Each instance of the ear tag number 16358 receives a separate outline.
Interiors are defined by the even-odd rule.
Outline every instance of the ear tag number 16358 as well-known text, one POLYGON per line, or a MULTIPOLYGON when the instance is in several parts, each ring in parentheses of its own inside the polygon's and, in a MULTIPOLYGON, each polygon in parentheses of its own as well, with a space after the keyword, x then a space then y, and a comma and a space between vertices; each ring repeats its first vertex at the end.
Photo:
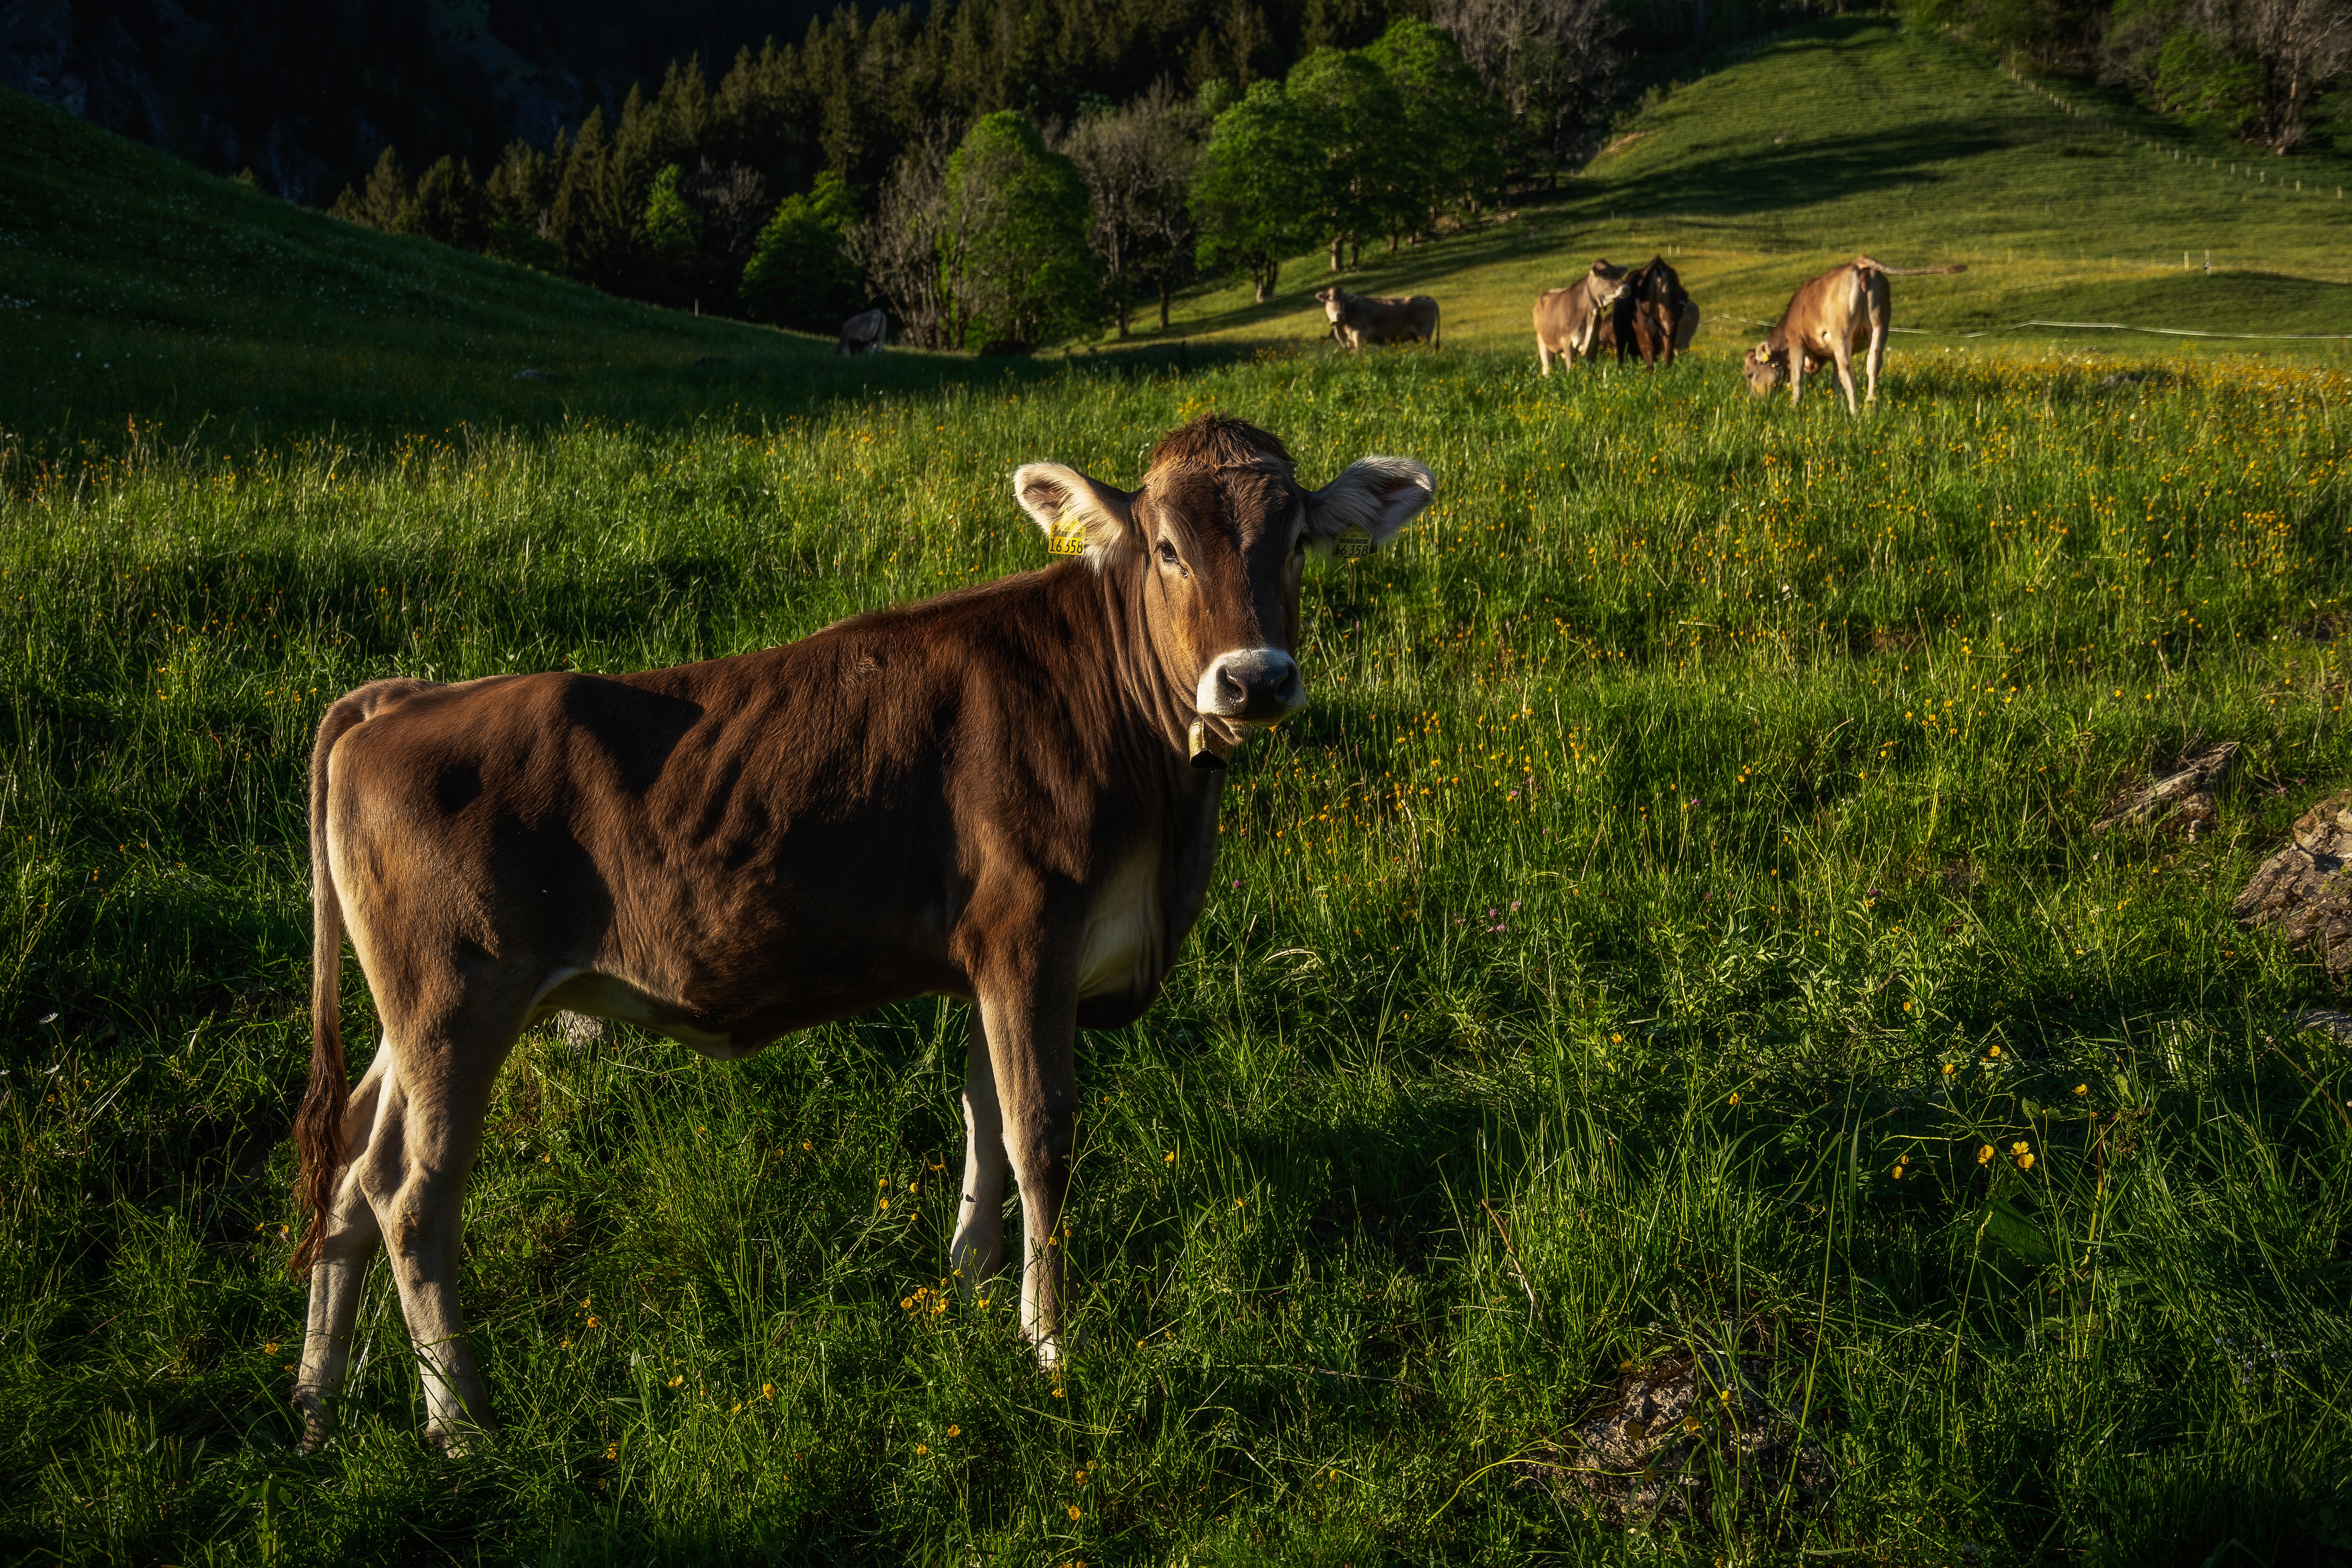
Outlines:
POLYGON ((1350 523, 1333 538, 1333 548, 1339 557, 1352 560, 1370 555, 1376 548, 1375 541, 1360 524, 1350 523))
POLYGON ((1069 556, 1080 556, 1086 553, 1087 540, 1087 530, 1082 522, 1057 523, 1049 530, 1047 537, 1047 547, 1049 554, 1069 556))

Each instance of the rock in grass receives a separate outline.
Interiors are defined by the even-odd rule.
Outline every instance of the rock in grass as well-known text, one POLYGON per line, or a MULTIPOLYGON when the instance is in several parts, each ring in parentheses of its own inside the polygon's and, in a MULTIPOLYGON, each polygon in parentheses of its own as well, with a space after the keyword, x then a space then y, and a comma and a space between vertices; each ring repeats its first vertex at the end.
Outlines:
POLYGON ((1813 1505, 1825 1501, 1835 1482, 1829 1458, 1816 1440, 1760 1392, 1769 1367, 1764 1355, 1728 1356, 1677 1352, 1645 1364, 1628 1363, 1605 1406, 1576 1426, 1546 1457, 1521 1465, 1528 1483, 1597 1504, 1612 1523, 1623 1524, 1660 1518, 1706 1518, 1714 1511, 1717 1489, 1730 1488, 1745 1506, 1768 1507, 1790 1487, 1798 1502, 1813 1505))
POLYGON ((554 1021, 558 1036, 574 1050, 583 1050, 593 1046, 608 1042, 614 1037, 614 1026, 607 1020, 572 1012, 558 1013, 554 1021))
POLYGON ((2163 830, 2194 840, 2210 831, 2219 818, 2211 786, 2241 749, 2238 742, 2221 742, 2181 758, 2173 770, 2122 800, 2093 825, 2095 830, 2105 830, 2129 823, 2160 825, 2163 830))
POLYGON ((2281 925, 2291 946, 2309 950, 2333 978, 2352 972, 2352 878, 2345 874, 2346 860, 2352 858, 2352 793, 2338 793, 2321 801, 2297 819, 2291 831, 2290 843, 2263 864, 2232 906, 2232 916, 2249 928, 2281 925))

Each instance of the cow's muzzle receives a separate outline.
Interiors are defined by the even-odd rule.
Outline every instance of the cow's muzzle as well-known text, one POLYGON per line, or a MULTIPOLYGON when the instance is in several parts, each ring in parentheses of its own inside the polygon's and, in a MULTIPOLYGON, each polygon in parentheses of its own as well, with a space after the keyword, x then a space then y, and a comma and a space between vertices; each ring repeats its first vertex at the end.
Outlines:
POLYGON ((1296 659, 1280 648, 1262 647, 1223 654, 1211 663, 1199 679, 1195 707, 1200 713, 1226 721, 1228 725, 1244 730, 1277 722, 1306 702, 1306 692, 1296 659))

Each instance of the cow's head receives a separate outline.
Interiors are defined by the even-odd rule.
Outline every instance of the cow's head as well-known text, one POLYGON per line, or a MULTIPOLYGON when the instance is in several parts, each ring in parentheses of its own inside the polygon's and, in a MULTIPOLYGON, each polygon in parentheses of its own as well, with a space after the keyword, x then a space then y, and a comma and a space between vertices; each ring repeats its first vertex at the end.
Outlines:
POLYGON ((1336 324, 1341 320, 1346 301, 1351 297, 1342 289, 1333 286, 1316 291, 1314 298, 1324 305, 1328 321, 1336 324))
POLYGON ((1759 396, 1767 395, 1786 378, 1786 353, 1773 351, 1769 339, 1759 342, 1744 356, 1742 371, 1751 393, 1759 396))
POLYGON ((1141 489, 1129 493, 1058 463, 1026 464, 1013 475, 1017 500, 1049 537, 1083 535, 1085 556, 1097 572, 1126 575, 1155 661, 1182 701, 1228 745, 1283 719, 1307 700, 1296 658, 1301 580, 1307 552, 1328 554, 1341 538, 1373 548, 1399 532, 1431 500, 1434 480, 1422 464, 1376 456, 1359 460, 1320 490, 1304 489, 1280 441, 1244 421, 1211 414, 1168 434, 1153 449, 1141 489))

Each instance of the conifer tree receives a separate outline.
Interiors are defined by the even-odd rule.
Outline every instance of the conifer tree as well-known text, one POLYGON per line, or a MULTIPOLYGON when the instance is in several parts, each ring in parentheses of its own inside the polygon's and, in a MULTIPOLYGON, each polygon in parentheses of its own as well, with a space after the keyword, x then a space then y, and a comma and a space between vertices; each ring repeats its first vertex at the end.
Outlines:
POLYGON ((487 205, 468 165, 462 160, 445 156, 430 167, 419 179, 399 221, 402 231, 467 250, 479 250, 487 238, 487 205))

